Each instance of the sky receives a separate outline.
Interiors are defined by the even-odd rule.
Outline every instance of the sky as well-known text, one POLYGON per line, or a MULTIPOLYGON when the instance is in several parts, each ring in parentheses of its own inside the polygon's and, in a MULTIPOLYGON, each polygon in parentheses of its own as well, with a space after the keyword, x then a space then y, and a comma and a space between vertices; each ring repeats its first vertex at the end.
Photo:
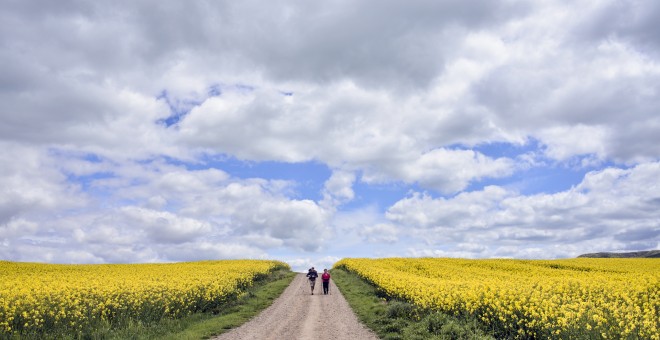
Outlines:
POLYGON ((246 258, 283 260, 297 270, 328 267, 344 257, 567 258, 590 252, 660 249, 660 2, 640 0, 590 0, 296 1, 34 1, 4 0, 0 8, 0 260, 57 263, 141 263, 246 258))

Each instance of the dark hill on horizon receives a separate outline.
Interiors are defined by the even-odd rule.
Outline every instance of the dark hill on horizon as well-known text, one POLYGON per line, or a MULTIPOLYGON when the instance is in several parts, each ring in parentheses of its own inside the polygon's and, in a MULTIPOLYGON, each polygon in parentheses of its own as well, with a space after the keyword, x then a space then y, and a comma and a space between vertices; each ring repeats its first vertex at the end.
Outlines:
POLYGON ((622 253, 610 252, 603 252, 583 254, 578 256, 578 258, 660 258, 660 250, 651 250, 647 251, 627 252, 622 253))

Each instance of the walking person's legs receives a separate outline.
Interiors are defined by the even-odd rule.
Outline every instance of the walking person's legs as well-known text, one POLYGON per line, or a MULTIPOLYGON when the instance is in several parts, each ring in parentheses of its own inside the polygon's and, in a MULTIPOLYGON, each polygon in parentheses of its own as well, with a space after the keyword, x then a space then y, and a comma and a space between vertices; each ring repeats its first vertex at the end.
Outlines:
POLYGON ((329 282, 323 282, 323 291, 324 295, 327 295, 329 290, 329 282))

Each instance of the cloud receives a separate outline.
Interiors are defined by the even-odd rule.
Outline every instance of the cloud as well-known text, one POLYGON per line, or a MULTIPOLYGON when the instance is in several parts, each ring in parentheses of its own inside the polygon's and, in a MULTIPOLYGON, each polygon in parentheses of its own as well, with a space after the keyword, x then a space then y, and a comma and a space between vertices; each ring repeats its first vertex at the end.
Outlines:
POLYGON ((38 228, 38 224, 34 223, 35 222, 25 220, 21 218, 16 218, 9 221, 0 225, 0 230, 3 237, 3 241, 5 242, 9 239, 19 238, 33 235, 37 232, 38 228))
POLYGON ((530 136, 548 145, 548 156, 562 160, 592 152, 600 158, 626 162, 648 161, 658 157, 655 137, 657 97, 653 93, 660 71, 645 49, 654 39, 644 35, 658 6, 639 4, 621 12, 615 4, 580 3, 581 16, 555 2, 531 5, 518 2, 415 2, 403 6, 395 2, 308 6, 294 3, 187 4, 185 12, 175 3, 159 4, 157 11, 149 4, 66 4, 67 11, 47 6, 7 5, 1 32, 12 43, 0 54, 7 62, 3 98, 8 111, 22 114, 3 117, 4 138, 46 144, 54 143, 109 156, 143 158, 161 154, 190 159, 199 148, 244 159, 295 162, 317 160, 333 167, 348 166, 446 192, 461 190, 464 184, 448 188, 446 183, 466 183, 480 178, 467 178, 456 181, 431 167, 414 176, 402 164, 428 161, 433 151, 457 144, 472 145, 497 141, 524 143, 530 136), (171 128, 155 123, 173 115, 165 101, 157 98, 163 91, 190 112, 171 128), (578 149, 562 147, 586 130, 592 138, 585 138, 578 149), (615 32, 610 35, 588 34, 584 32, 615 32), (579 39, 572 39, 574 32, 582 32, 579 39), (29 29, 16 30, 29 21, 29 29), (176 20, 177 30, 169 27, 176 20))
POLYGON ((276 238, 283 240, 285 245, 308 251, 318 250, 322 241, 327 236, 327 219, 325 211, 311 200, 296 201, 261 202, 253 209, 244 206, 239 208, 232 216, 236 216, 236 232, 241 233, 252 231, 264 232, 276 238))
MULTIPOLYGON (((658 152, 648 147, 647 143, 658 141, 650 132, 658 125, 658 117, 651 113, 657 105, 657 96, 654 95, 660 69, 645 44, 641 44, 635 39, 625 39, 616 34, 607 34, 603 26, 595 30, 602 34, 584 36, 585 27, 593 25, 592 18, 602 15, 602 7, 613 9, 618 6, 613 2, 597 3, 584 2, 569 10, 551 1, 520 22, 502 31, 500 37, 506 40, 508 52, 503 60, 480 79, 471 84, 471 93, 475 103, 487 111, 496 126, 505 131, 520 131, 542 141, 550 147, 550 156, 562 160, 575 155, 591 153, 620 162, 637 162, 658 159, 658 152), (576 126, 588 134, 582 134, 591 145, 585 145, 583 140, 574 150, 555 148, 575 138, 576 131, 571 131, 567 126, 576 126), (631 126, 621 130, 620 126, 631 126)), ((633 1, 624 7, 636 9, 617 12, 621 19, 634 23, 645 20, 646 14, 640 15, 644 5, 633 1)), ((657 12, 654 6, 649 5, 651 13, 657 12)))
POLYGON ((311 103, 319 100, 316 93, 295 95, 301 99, 287 97, 272 91, 252 91, 248 93, 228 93, 221 97, 209 99, 202 105, 192 110, 180 124, 179 133, 182 142, 214 150, 228 150, 242 158, 251 159, 275 159, 290 162, 320 160, 327 164, 363 171, 362 179, 368 183, 377 183, 387 181, 400 181, 414 183, 443 192, 453 192, 462 190, 471 182, 486 177, 499 177, 512 173, 513 162, 504 158, 492 160, 488 157, 470 150, 452 150, 441 148, 419 154, 416 150, 431 144, 423 139, 416 140, 407 135, 406 126, 421 123, 414 115, 407 118, 395 114, 395 108, 401 106, 380 94, 369 93, 347 84, 335 90, 345 99, 339 107, 313 107, 311 103), (374 116, 368 110, 370 105, 384 109, 380 115, 374 116), (365 116, 354 116, 348 113, 365 111, 365 116), (248 145, 241 142, 246 139, 252 140, 248 145))
POLYGON ((394 225, 388 224, 377 224, 372 226, 367 226, 362 229, 358 232, 364 239, 366 242, 379 243, 388 243, 392 244, 398 241, 398 231, 394 225))
POLYGON ((4 165, 0 169, 0 225, 10 222, 13 218, 19 218, 26 212, 44 213, 55 210, 76 208, 84 205, 83 196, 75 185, 68 184, 65 176, 57 170, 57 162, 46 152, 17 143, 5 142, 0 141, 0 164, 4 165))
POLYGON ((593 155, 602 159, 606 154, 605 150, 606 142, 609 132, 608 130, 602 127, 578 125, 575 126, 557 127, 550 128, 539 133, 539 136, 547 147, 545 151, 546 155, 555 160, 565 161, 576 155, 593 155))
POLYGON ((258 248, 236 243, 221 244, 210 242, 200 242, 189 244, 181 244, 171 247, 163 247, 160 251, 166 259, 173 261, 196 261, 212 259, 230 259, 234 258, 249 259, 266 259, 266 253, 262 250, 258 248))
POLYGON ((4 103, 0 113, 0 254, 4 258, 67 262, 167 261, 198 258, 190 248, 210 257, 267 256, 275 252, 301 253, 293 259, 337 248, 337 242, 360 254, 407 253, 478 256, 526 256, 575 254, 585 248, 596 250, 654 247, 657 243, 655 179, 660 144, 657 88, 660 81, 658 26, 660 6, 648 1, 523 2, 519 1, 415 1, 311 2, 138 2, 84 3, 69 0, 57 3, 10 2, 0 5, 0 100, 4 103), (321 192, 292 195, 299 183, 295 175, 271 172, 247 175, 221 159, 252 164, 316 162, 334 171, 315 185, 321 192), (546 167, 593 170, 570 190, 527 196, 511 190, 525 176, 553 170, 546 167), (388 193, 387 211, 380 211, 382 183, 403 188, 398 193, 388 193), (492 144, 516 148, 522 154, 500 154, 492 144), (368 247, 356 249, 367 239, 368 247))
POLYGON ((649 34, 658 6, 632 1, 633 5, 581 2, 579 12, 556 1, 531 5, 511 0, 494 4, 486 1, 460 2, 366 2, 336 7, 332 4, 257 3, 248 1, 237 4, 187 4, 185 10, 175 3, 113 5, 68 3, 60 7, 5 4, 1 34, 9 44, 0 56, 6 62, 3 97, 8 112, 22 112, 4 117, 3 136, 46 143, 74 144, 81 148, 95 147, 97 152, 124 151, 180 154, 168 130, 152 123, 169 116, 169 107, 155 97, 165 89, 175 99, 193 98, 202 102, 199 115, 185 116, 181 139, 192 145, 214 146, 216 151, 256 160, 271 159, 294 161, 318 159, 336 164, 344 159, 363 156, 358 145, 382 137, 413 141, 409 146, 389 150, 417 153, 458 142, 475 143, 537 136, 538 129, 578 123, 588 128, 634 121, 634 129, 619 129, 595 148, 623 161, 658 157, 653 150, 656 98, 653 94, 659 71, 651 52, 657 49, 657 39, 649 34), (238 83, 249 83, 259 95, 238 99, 223 91, 238 83), (353 121, 343 129, 354 134, 366 128, 364 136, 355 135, 343 144, 341 124, 353 121), (207 99, 200 95, 219 83, 222 95, 207 99), (315 153, 321 145, 335 146, 324 155, 315 153), (278 98, 279 91, 293 91, 293 98, 278 98), (402 113, 408 124, 386 117, 402 113), (208 128, 197 128, 194 122, 209 123, 208 128), (129 148, 123 136, 134 136, 129 148), (372 105, 385 97, 392 98, 380 105, 372 105))
POLYGON ((354 198, 354 192, 352 186, 356 178, 355 174, 351 172, 340 170, 335 170, 329 179, 325 182, 323 190, 323 200, 320 205, 326 205, 333 207, 351 200, 354 198))
POLYGON ((510 175, 513 171, 513 161, 505 158, 492 159, 472 150, 456 150, 438 149, 427 152, 410 162, 402 162, 398 164, 399 169, 389 170, 399 172, 392 174, 372 174, 368 172, 363 178, 367 182, 379 182, 384 178, 401 179, 409 183, 418 183, 423 187, 432 189, 444 193, 452 193, 464 190, 472 182, 487 177, 495 178, 510 175))
POLYGON ((579 37, 586 40, 600 40, 613 38, 623 40, 637 47, 643 52, 655 54, 660 50, 660 41, 654 32, 657 32, 658 21, 657 20, 660 16, 660 6, 656 3, 647 3, 638 0, 623 2, 611 2, 593 3, 593 15, 586 18, 582 24, 578 26, 576 31, 579 33, 579 37))
POLYGON ((500 187, 490 186, 481 191, 477 192, 462 193, 451 199, 434 199, 427 194, 415 193, 411 196, 401 200, 388 209, 386 215, 388 219, 396 222, 400 225, 417 228, 440 228, 450 230, 477 228, 482 228, 488 225, 488 221, 482 219, 497 203, 507 197, 507 192, 500 187))
POLYGON ((394 1, 378 2, 368 1, 359 3, 325 4, 304 5, 289 3, 257 4, 253 2, 234 4, 225 13, 235 14, 226 18, 229 30, 219 33, 226 38, 228 53, 246 57, 250 64, 259 66, 266 76, 277 81, 297 81, 326 84, 350 78, 362 87, 394 87, 402 89, 428 85, 442 70, 445 56, 455 42, 460 41, 463 27, 483 28, 509 17, 514 17, 524 10, 514 2, 492 3, 485 1, 478 1, 468 4, 456 1, 438 3, 426 1, 417 1, 403 5, 394 1), (249 14, 262 25, 256 26, 240 19, 242 14, 249 14), (245 44, 246 39, 253 43, 245 44))
POLYGON ((127 225, 140 225, 150 239, 158 243, 171 243, 178 244, 190 241, 208 234, 211 230, 210 224, 205 222, 189 218, 181 218, 171 213, 167 212, 131 207, 121 209, 121 213, 125 216, 127 225))
MULTIPOLYGON (((197 257, 182 251, 179 255, 170 249, 204 248, 204 256, 227 258, 250 256, 263 257, 267 249, 282 248, 309 252, 318 250, 330 233, 329 220, 332 214, 314 201, 290 199, 287 195, 289 186, 283 181, 255 179, 239 180, 218 169, 191 170, 159 160, 115 164, 102 161, 83 162, 78 155, 54 153, 50 157, 33 158, 34 163, 27 167, 4 168, 8 175, 4 177, 7 202, 2 204, 4 220, 0 227, 5 258, 14 259, 18 258, 42 261, 80 262, 86 259, 95 262, 171 261, 197 257), (39 182, 31 180, 38 177, 44 160, 58 167, 52 167, 52 178, 42 177, 39 182), (36 255, 28 255, 23 251, 33 251, 37 245, 45 250, 36 255), (85 193, 73 183, 77 182, 84 177, 85 193), (76 249, 77 252, 63 253, 63 249, 76 249), (64 254, 70 254, 81 258, 67 258, 64 254), (55 216, 50 212, 59 210, 60 214, 55 216)), ((31 158, 22 156, 26 166, 31 158)))
POLYGON ((637 241, 636 247, 654 247, 658 241, 658 228, 657 223, 660 200, 655 189, 656 177, 660 172, 660 163, 648 163, 627 170, 611 168, 589 173, 580 184, 569 190, 553 194, 543 194, 524 196, 493 186, 480 191, 459 194, 452 198, 432 198, 425 194, 416 193, 398 202, 388 209, 386 217, 402 230, 406 230, 428 244, 443 247, 450 245, 455 250, 443 249, 439 254, 449 251, 464 253, 466 249, 461 244, 480 244, 489 245, 487 250, 480 248, 472 250, 480 256, 531 256, 537 253, 523 253, 538 247, 538 257, 558 243, 568 247, 557 255, 575 256, 579 252, 601 248, 611 250, 625 249, 629 243, 637 241), (517 246, 517 252, 510 251, 517 246))

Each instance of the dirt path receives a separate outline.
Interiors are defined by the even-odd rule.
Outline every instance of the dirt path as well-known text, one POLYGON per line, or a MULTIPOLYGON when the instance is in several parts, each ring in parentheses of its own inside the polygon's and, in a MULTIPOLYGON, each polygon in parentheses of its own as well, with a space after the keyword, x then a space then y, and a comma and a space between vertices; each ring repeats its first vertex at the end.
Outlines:
POLYGON ((311 295, 308 282, 304 274, 298 274, 278 299, 269 307, 253 319, 241 326, 215 338, 217 340, 254 339, 297 339, 301 340, 316 339, 340 340, 345 339, 378 339, 377 336, 360 323, 346 301, 332 281, 330 285, 330 295, 323 295, 321 283, 319 278, 313 295, 311 295))

